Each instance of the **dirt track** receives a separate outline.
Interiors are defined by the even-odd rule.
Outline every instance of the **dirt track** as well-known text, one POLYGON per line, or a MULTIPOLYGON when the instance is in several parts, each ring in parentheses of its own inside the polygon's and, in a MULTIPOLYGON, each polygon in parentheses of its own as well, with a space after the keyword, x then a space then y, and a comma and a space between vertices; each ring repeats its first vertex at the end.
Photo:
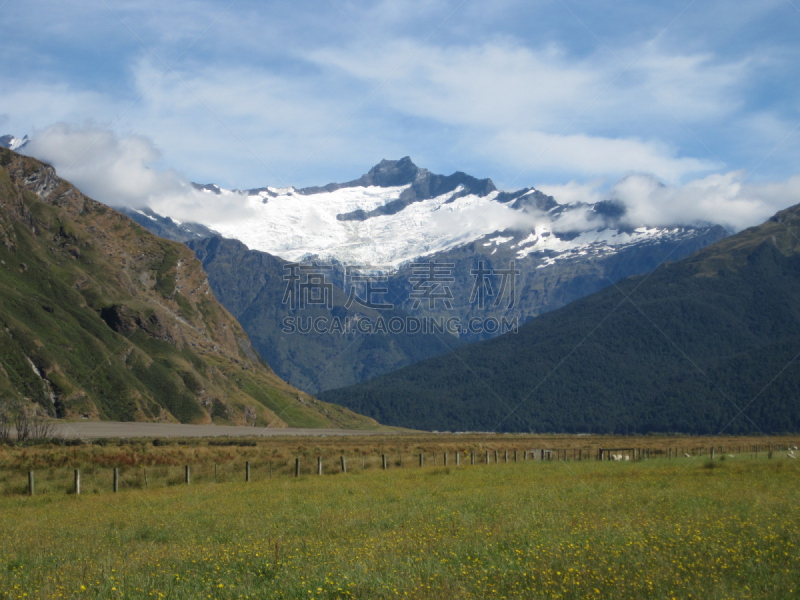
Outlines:
POLYGON ((71 423, 57 423, 54 427, 56 436, 68 438, 127 438, 150 437, 154 438, 167 437, 203 437, 226 436, 341 436, 386 434, 392 432, 330 429, 290 429, 209 425, 164 424, 158 423, 105 422, 75 422, 71 423))

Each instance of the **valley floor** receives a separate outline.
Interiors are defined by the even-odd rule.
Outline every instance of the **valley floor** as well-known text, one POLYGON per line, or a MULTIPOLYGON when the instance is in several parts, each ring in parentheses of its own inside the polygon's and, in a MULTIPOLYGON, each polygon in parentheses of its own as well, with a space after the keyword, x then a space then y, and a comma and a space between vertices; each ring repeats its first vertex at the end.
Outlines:
POLYGON ((433 465, 430 455, 424 467, 393 457, 386 472, 375 462, 355 463, 355 449, 375 440, 320 439, 283 441, 280 450, 243 446, 172 446, 133 450, 115 446, 10 449, 0 454, 6 478, 0 502, 0 598, 170 598, 174 599, 305 598, 703 598, 797 598, 800 579, 800 465, 782 452, 709 457, 631 461, 526 461, 454 466, 433 465), (192 459, 204 476, 188 485, 180 481, 181 469, 146 489, 130 484, 118 495, 108 491, 103 461, 152 455, 163 463, 192 459), (301 476, 276 470, 271 479, 263 469, 247 484, 237 459, 281 456, 292 465, 291 443, 304 460, 301 476), (9 472, 35 466, 45 475, 40 459, 54 460, 61 454, 68 460, 50 468, 54 478, 31 498, 21 494, 9 472), (80 497, 70 493, 58 473, 76 464, 91 472, 80 497), (326 456, 326 476, 311 475, 313 452, 326 456), (210 469, 226 455, 229 468, 215 485, 210 469), (351 461, 347 475, 339 473, 334 455, 346 451, 351 461))
MULTIPOLYGON (((378 431, 362 430, 328 429, 275 428, 213 425, 196 425, 168 423, 122 422, 98 421, 78 421, 76 422, 58 422, 54 424, 55 437, 70 439, 122 438, 201 437, 281 436, 316 436, 331 435, 346 436, 374 434, 378 431)), ((382 428, 384 433, 389 428, 382 428)))

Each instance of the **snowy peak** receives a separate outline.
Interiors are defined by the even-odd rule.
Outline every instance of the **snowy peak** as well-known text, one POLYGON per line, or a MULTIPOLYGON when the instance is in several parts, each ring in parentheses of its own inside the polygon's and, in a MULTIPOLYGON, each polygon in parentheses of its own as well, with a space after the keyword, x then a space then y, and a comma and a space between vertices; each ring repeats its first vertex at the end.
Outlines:
POLYGON ((29 140, 27 135, 21 139, 16 137, 12 135, 4 135, 0 137, 0 147, 7 148, 11 150, 16 151, 20 149, 27 144, 29 140))
POLYGON ((577 202, 561 204, 553 197, 533 188, 501 193, 488 178, 480 180, 460 172, 447 176, 433 174, 405 158, 398 160, 383 160, 358 180, 314 188, 263 188, 242 192, 225 190, 213 185, 195 186, 213 197, 241 202, 245 221, 203 222, 205 226, 244 243, 251 249, 264 251, 290 261, 323 260, 370 267, 391 272, 411 261, 436 255, 483 240, 489 254, 548 263, 567 258, 605 255, 636 244, 694 234, 691 229, 651 228, 627 222, 625 205, 613 200, 594 203, 577 202))
POLYGON ((305 195, 311 195, 335 191, 343 188, 362 187, 392 187, 405 186, 430 177, 430 172, 426 169, 421 169, 415 165, 409 157, 405 157, 399 160, 388 160, 384 159, 359 178, 345 183, 331 183, 325 186, 315 186, 299 189, 298 193, 305 195))
POLYGON ((414 164, 410 157, 406 156, 398 160, 382 160, 359 179, 344 183, 333 183, 320 187, 310 187, 297 190, 298 194, 311 195, 333 192, 345 188, 365 188, 369 187, 392 188, 404 186, 405 188, 396 200, 371 212, 361 209, 337 215, 338 221, 361 221, 375 216, 395 214, 414 202, 430 199, 452 192, 460 188, 459 193, 452 198, 473 194, 483 197, 497 189, 489 178, 480 180, 462 172, 457 172, 447 176, 435 174, 414 164))
MULTIPOLYGON (((246 190, 227 190, 213 183, 195 184, 190 198, 182 203, 168 198, 149 208, 126 209, 125 213, 156 234, 183 241, 219 235, 240 241, 253 250, 260 250, 290 261, 324 260, 394 272, 409 262, 462 248, 466 251, 481 241, 489 254, 512 258, 538 260, 604 252, 662 237, 683 235, 673 228, 643 228, 647 223, 629 223, 625 205, 612 199, 591 204, 584 202, 559 203, 557 199, 531 187, 511 192, 499 191, 490 178, 479 179, 460 171, 447 175, 436 174, 418 166, 408 156, 395 160, 382 160, 356 180, 300 189, 268 187, 246 190)), ((20 149, 28 140, 8 135, 0 137, 1 146, 20 149)))
POLYGON ((408 156, 398 160, 383 160, 360 179, 344 184, 330 184, 324 188, 307 188, 299 192, 305 194, 318 193, 322 190, 331 191, 345 187, 394 187, 405 186, 399 197, 393 201, 368 212, 362 209, 336 215, 339 221, 361 221, 378 216, 396 214, 411 204, 449 194, 451 202, 462 196, 475 195, 483 198, 497 189, 490 179, 478 179, 459 171, 448 176, 433 174, 426 169, 417 167, 408 156))

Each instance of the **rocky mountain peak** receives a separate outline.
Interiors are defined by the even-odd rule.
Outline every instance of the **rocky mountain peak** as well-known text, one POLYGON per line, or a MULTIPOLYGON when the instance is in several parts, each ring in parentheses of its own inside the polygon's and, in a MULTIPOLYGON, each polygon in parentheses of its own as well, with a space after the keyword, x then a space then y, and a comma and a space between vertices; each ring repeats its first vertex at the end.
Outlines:
POLYGON ((369 172, 360 179, 367 185, 373 185, 381 187, 392 187, 410 184, 431 174, 427 169, 421 169, 414 164, 410 157, 406 156, 398 160, 389 160, 383 159, 378 164, 371 168, 369 172))

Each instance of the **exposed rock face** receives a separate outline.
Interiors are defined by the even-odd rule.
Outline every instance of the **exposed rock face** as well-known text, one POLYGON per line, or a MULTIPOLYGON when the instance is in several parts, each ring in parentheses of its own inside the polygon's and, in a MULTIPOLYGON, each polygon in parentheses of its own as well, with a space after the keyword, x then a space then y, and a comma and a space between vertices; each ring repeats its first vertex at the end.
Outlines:
POLYGON ((203 263, 216 295, 247 330, 255 347, 282 377, 311 393, 357 382, 429 357, 438 355, 460 345, 458 338, 447 334, 370 333, 362 334, 355 329, 345 332, 284 332, 284 319, 323 319, 328 326, 336 319, 341 323, 354 323, 358 318, 386 319, 405 316, 399 311, 378 311, 355 304, 348 307, 348 294, 336 285, 331 284, 331 306, 318 304, 301 309, 292 307, 283 302, 286 288, 285 273, 288 262, 267 253, 252 251, 239 241, 215 237, 186 242, 203 263))

